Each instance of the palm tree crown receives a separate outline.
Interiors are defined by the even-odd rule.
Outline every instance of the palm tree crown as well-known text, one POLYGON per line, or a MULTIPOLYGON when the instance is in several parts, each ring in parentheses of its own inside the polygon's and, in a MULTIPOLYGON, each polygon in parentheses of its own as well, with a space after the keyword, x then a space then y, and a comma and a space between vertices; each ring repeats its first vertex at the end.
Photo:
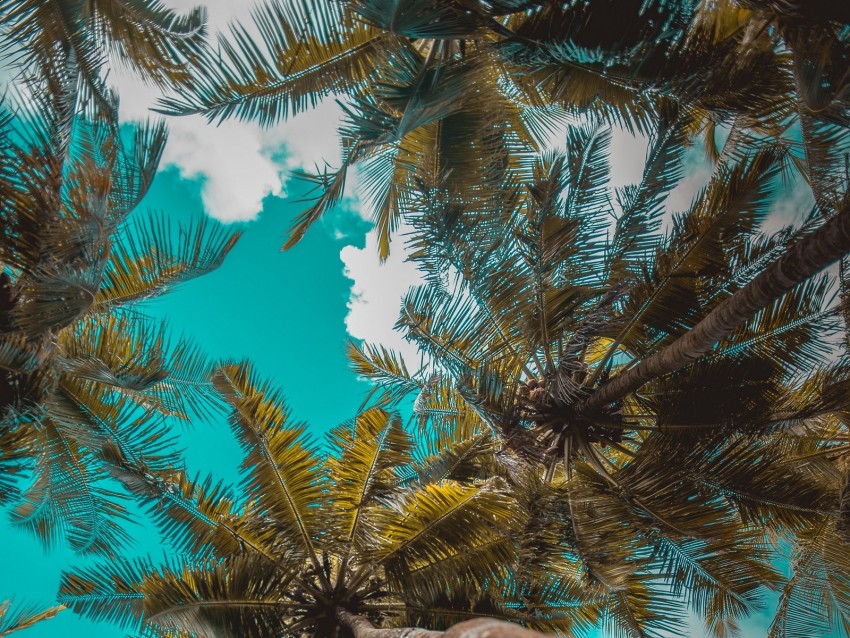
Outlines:
MULTIPOLYGON (((14 519, 48 542, 67 534, 73 546, 80 551, 113 552, 126 536, 117 521, 126 515, 119 495, 102 483, 102 443, 113 438, 123 438, 126 445, 145 449, 166 464, 173 455, 165 438, 164 417, 186 418, 205 404, 204 385, 211 370, 197 347, 185 339, 170 339, 165 327, 139 313, 135 303, 164 292, 176 284, 216 268, 239 236, 205 222, 174 229, 162 216, 130 217, 152 182, 167 134, 163 125, 150 123, 120 134, 114 125, 77 118, 73 76, 67 84, 37 93, 36 110, 17 118, 7 117, 4 122, 4 146, 0 160, 0 268, 0 325, 0 443, 5 467, 34 470, 35 477, 14 512, 14 519)), ((4 478, 0 486, 4 500, 14 499, 15 482, 4 478)))
MULTIPOLYGON (((439 628, 482 615, 517 620, 541 629, 564 630, 593 622, 599 615, 592 604, 581 605, 580 592, 569 579, 562 582, 540 572, 540 581, 519 576, 531 567, 517 562, 517 543, 527 535, 530 518, 499 476, 473 480, 468 472, 484 462, 490 446, 477 442, 478 462, 466 443, 452 443, 423 457, 396 415, 374 407, 329 434, 330 454, 321 455, 300 424, 293 423, 278 393, 258 379, 247 364, 225 364, 216 372, 215 383, 231 410, 230 422, 245 452, 242 496, 195 482, 174 470, 154 476, 115 449, 114 472, 133 492, 147 499, 168 537, 191 552, 185 560, 158 569, 149 563, 100 566, 66 575, 60 597, 63 603, 94 618, 108 619, 168 635, 314 636, 361 636, 356 627, 389 628, 414 624, 439 628), (466 455, 466 463, 452 461, 466 455)), ((556 557, 526 547, 528 562, 539 566, 556 557)))
MULTIPOLYGON (((690 333, 717 308, 729 303, 798 237, 817 237, 818 214, 803 229, 762 236, 757 229, 774 203, 779 151, 767 145, 718 164, 711 179, 687 212, 674 216, 666 234, 659 233, 664 200, 681 169, 678 159, 689 118, 674 112, 654 134, 642 183, 618 192, 618 209, 612 205, 606 185, 607 132, 593 127, 573 128, 569 138, 570 156, 550 155, 535 163, 535 180, 523 188, 506 183, 504 198, 483 209, 443 187, 436 176, 421 193, 419 218, 409 246, 430 280, 405 297, 398 325, 433 362, 434 373, 426 382, 410 375, 390 352, 368 347, 354 351, 358 371, 385 385, 393 401, 416 392, 415 410, 426 429, 462 413, 494 431, 505 450, 554 480, 563 466, 566 477, 562 495, 570 509, 572 551, 583 561, 587 585, 610 593, 631 591, 633 609, 640 609, 633 586, 658 567, 673 591, 683 591, 678 578, 691 578, 689 600, 720 634, 751 607, 758 582, 775 587, 776 577, 764 561, 769 538, 781 533, 834 538, 844 528, 838 509, 842 480, 832 461, 843 449, 836 439, 847 402, 847 362, 831 362, 828 335, 839 329, 840 309, 829 304, 833 278, 821 274, 778 296, 693 359, 620 392, 608 392, 615 382, 690 333)), ((848 611, 827 597, 838 585, 822 576, 816 587, 836 620, 848 611)), ((632 635, 653 629, 651 613, 631 614, 642 619, 632 635)), ((847 574, 847 561, 835 561, 832 568, 847 574)), ((779 624, 790 618, 783 607, 779 624)))

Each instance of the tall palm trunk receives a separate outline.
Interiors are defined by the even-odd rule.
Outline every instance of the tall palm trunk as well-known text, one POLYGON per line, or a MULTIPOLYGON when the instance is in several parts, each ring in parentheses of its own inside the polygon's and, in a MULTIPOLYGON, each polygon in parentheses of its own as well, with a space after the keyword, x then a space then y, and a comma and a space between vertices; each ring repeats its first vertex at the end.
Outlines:
POLYGON ((603 407, 623 397, 651 380, 680 369, 707 352, 720 340, 727 336, 739 326, 792 288, 833 263, 850 251, 850 203, 834 217, 810 236, 803 238, 752 281, 720 304, 690 331, 659 352, 642 361, 626 372, 617 375, 598 389, 580 408, 580 412, 586 412, 603 407))
POLYGON ((435 631, 417 628, 376 628, 366 618, 351 613, 343 609, 337 609, 337 617, 340 622, 351 630, 354 638, 552 638, 551 636, 523 628, 517 625, 487 618, 481 618, 463 622, 455 625, 444 631, 435 631))

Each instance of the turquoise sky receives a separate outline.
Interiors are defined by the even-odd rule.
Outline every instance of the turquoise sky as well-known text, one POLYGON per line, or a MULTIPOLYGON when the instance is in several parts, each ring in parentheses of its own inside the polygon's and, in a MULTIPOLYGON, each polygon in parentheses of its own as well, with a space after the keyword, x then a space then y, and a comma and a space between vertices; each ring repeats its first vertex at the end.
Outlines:
MULTIPOLYGON (((242 224, 245 234, 219 270, 193 281, 144 306, 145 312, 168 319, 173 331, 194 337, 215 358, 251 358, 259 371, 284 389, 295 419, 308 421, 314 432, 320 434, 353 415, 369 387, 348 370, 345 350, 347 337, 344 322, 352 282, 344 276, 339 251, 346 244, 361 244, 368 225, 353 213, 342 210, 315 226, 300 245, 289 251, 279 252, 292 217, 304 205, 268 196, 258 220, 242 224)), ((0 601, 13 596, 17 601, 52 605, 62 569, 86 563, 65 549, 46 553, 32 537, 10 525, 8 509, 0 512, 0 601)), ((183 432, 181 443, 187 448, 187 462, 192 472, 208 472, 235 483, 241 454, 225 423, 197 422, 183 432)), ((204 214, 200 195, 201 183, 180 178, 176 169, 162 170, 140 210, 166 210, 176 222, 204 214)), ((14 635, 24 638, 124 638, 125 632, 105 624, 94 624, 66 610, 56 618, 14 635)), ((129 549, 128 554, 161 556, 167 551, 153 525, 141 525, 131 529, 137 545, 129 549)), ((298 199, 297 190, 290 199, 298 199)))

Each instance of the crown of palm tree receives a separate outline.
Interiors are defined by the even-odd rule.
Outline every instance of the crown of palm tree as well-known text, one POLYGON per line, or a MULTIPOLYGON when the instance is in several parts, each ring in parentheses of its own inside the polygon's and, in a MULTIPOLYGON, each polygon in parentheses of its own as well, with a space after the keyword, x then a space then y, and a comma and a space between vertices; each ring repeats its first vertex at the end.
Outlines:
MULTIPOLYGON (((757 558, 772 535, 800 533, 799 552, 824 552, 844 527, 839 510, 843 474, 832 461, 842 454, 848 366, 843 358, 831 363, 828 336, 839 330, 840 307, 829 305, 832 276, 818 275, 774 297, 698 350, 659 373, 646 364, 659 359, 761 280, 763 270, 800 237, 818 238, 819 214, 798 232, 787 229, 767 238, 757 231, 774 202, 778 151, 768 146, 720 163, 710 181, 686 213, 674 216, 666 234, 658 232, 664 200, 680 171, 679 154, 689 121, 673 113, 655 134, 641 184, 618 192, 619 211, 612 205, 606 183, 608 133, 590 126, 570 130, 570 156, 545 156, 535 167, 535 180, 522 189, 506 183, 503 198, 484 209, 445 189, 435 176, 418 201, 421 213, 411 240, 412 255, 431 279, 405 297, 398 325, 429 356, 437 372, 425 382, 410 374, 392 352, 372 346, 353 350, 357 371, 385 385, 390 402, 417 393, 414 408, 426 429, 460 414, 492 429, 509 452, 555 476, 563 463, 576 554, 586 563, 589 582, 612 593, 652 568, 633 556, 659 558, 663 576, 675 591, 680 575, 689 573, 689 599, 719 634, 750 607, 755 584, 777 582, 765 565, 743 567, 737 552, 757 558), (723 567, 702 562, 708 556, 730 559, 723 567)), ((821 573, 806 582, 832 616, 829 623, 846 622, 847 609, 829 598, 843 587, 821 573)), ((786 589, 799 613, 807 571, 802 570, 786 589)), ((850 565, 832 555, 821 562, 844 574, 850 565)), ((776 626, 794 619, 784 602, 776 626)), ((816 613, 799 622, 816 623, 816 613)))
MULTIPOLYGON (((2 269, 0 303, 0 448, 4 449, 3 465, 15 470, 34 470, 35 476, 13 513, 13 518, 48 543, 66 534, 77 550, 111 553, 125 536, 117 521, 126 515, 120 496, 103 484, 102 442, 116 437, 166 464, 171 456, 163 418, 184 417, 204 407, 211 366, 191 341, 170 338, 165 327, 139 313, 134 303, 167 291, 172 286, 218 267, 239 236, 206 222, 175 228, 162 215, 128 218, 151 185, 167 134, 162 124, 146 124, 120 136, 115 126, 77 118, 74 92, 55 92, 48 86, 22 116, 5 118, 0 166, 0 265, 2 269)), ((16 500, 14 476, 4 475, 1 487, 4 500, 16 500)), ((68 77, 64 88, 75 85, 75 78, 68 77)))
MULTIPOLYGON (((481 616, 519 621, 538 629, 565 631, 595 622, 601 613, 601 601, 579 590, 573 565, 561 564, 557 576, 546 571, 549 565, 560 564, 562 519, 543 506, 531 511, 532 492, 517 499, 502 478, 482 474, 493 449, 488 441, 444 440, 445 447, 433 443, 420 451, 396 415, 374 406, 329 434, 330 451, 322 455, 300 424, 293 422, 279 394, 258 379, 247 364, 223 364, 214 381, 231 411, 230 422, 244 450, 244 482, 238 496, 222 488, 190 481, 178 470, 154 473, 112 448, 114 472, 132 492, 146 500, 167 537, 187 552, 186 559, 158 568, 147 561, 83 569, 64 577, 60 599, 78 612, 157 635, 366 636, 378 625, 376 636, 400 636, 386 629, 413 624, 439 628, 481 616)), ((548 491, 538 482, 535 498, 548 491)))

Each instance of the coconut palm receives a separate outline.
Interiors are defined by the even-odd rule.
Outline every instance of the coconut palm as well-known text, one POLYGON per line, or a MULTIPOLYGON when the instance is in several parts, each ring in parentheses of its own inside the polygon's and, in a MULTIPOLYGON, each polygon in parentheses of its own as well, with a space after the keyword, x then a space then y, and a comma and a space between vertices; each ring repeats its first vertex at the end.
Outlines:
POLYGON ((57 615, 60 611, 64 610, 64 606, 58 606, 42 610, 31 606, 13 606, 12 601, 7 600, 0 603, 0 637, 4 637, 18 631, 26 629, 41 621, 47 620, 57 615))
MULTIPOLYGON (((321 454, 302 424, 294 422, 278 392, 259 380, 248 364, 227 363, 216 372, 215 383, 231 410, 230 423, 243 448, 245 479, 238 494, 210 482, 190 481, 181 470, 155 472, 114 445, 109 447, 113 471, 131 491, 148 501, 149 509, 167 537, 183 552, 184 557, 160 568, 148 561, 102 565, 65 574, 59 600, 78 612, 153 635, 283 636, 454 636, 463 627, 469 636, 490 635, 522 638, 542 635, 498 620, 514 620, 537 630, 566 630, 594 622, 599 616, 598 602, 580 591, 562 568, 563 580, 541 570, 535 579, 520 575, 516 550, 532 538, 538 543, 532 563, 558 562, 559 554, 546 555, 544 538, 529 524, 533 519, 497 475, 475 479, 467 471, 478 464, 468 446, 452 444, 436 453, 433 445, 422 455, 396 415, 374 406, 328 434, 329 452, 321 454), (404 629, 405 625, 426 625, 435 631, 404 629), (464 456, 470 463, 449 462, 464 456)), ((485 465, 489 446, 480 441, 477 455, 485 465)), ((558 546, 557 534, 549 530, 550 542, 558 546)))
POLYGON ((182 17, 158 0, 95 0, 87 3, 70 0, 1 0, 0 5, 0 25, 4 39, 3 51, 25 75, 44 76, 71 65, 78 74, 84 94, 95 99, 95 107, 111 110, 115 100, 106 87, 104 68, 107 58, 111 56, 134 71, 144 80, 163 86, 184 82, 187 78, 188 64, 196 59, 205 43, 205 11, 199 7, 182 17))
MULTIPOLYGON (((720 1, 705 4, 705 14, 720 30, 757 32, 769 35, 776 50, 786 52, 789 62, 788 71, 793 74, 793 85, 786 88, 784 112, 792 126, 780 139, 793 151, 789 156, 811 187, 820 208, 831 213, 841 209, 843 195, 848 191, 848 173, 845 159, 850 151, 850 107, 846 69, 850 63, 848 11, 841 3, 823 2, 794 2, 763 0, 720 1)), ((713 125, 706 129, 710 141, 713 137, 713 125)), ((734 128, 741 128, 742 122, 736 119, 734 128)))
POLYGON ((317 187, 316 201, 296 219, 287 247, 298 241, 309 226, 342 196, 348 167, 363 164, 362 186, 372 208, 378 231, 381 258, 388 254, 390 236, 405 213, 410 213, 422 167, 438 168, 453 189, 486 197, 507 166, 516 173, 529 166, 525 156, 539 147, 565 115, 590 115, 640 132, 651 129, 659 104, 671 99, 701 115, 693 130, 745 113, 741 123, 776 132, 791 109, 791 83, 785 58, 776 52, 770 37, 756 28, 715 21, 712 13, 693 2, 598 1, 559 3, 406 0, 271 2, 254 16, 260 43, 239 26, 198 69, 194 87, 162 102, 163 111, 174 114, 203 113, 212 121, 235 117, 271 125, 330 96, 343 96, 347 117, 342 129, 343 166, 304 176, 317 187))
MULTIPOLYGON (((481 210, 442 187, 436 175, 417 203, 422 211, 411 241, 412 256, 430 276, 428 283, 407 294, 398 324, 433 362, 432 376, 418 383, 389 351, 363 348, 356 356, 357 370, 389 387, 394 399, 416 393, 415 407, 425 424, 458 413, 462 405, 498 435, 507 453, 541 466, 552 476, 564 465, 577 554, 585 560, 589 581, 615 592, 622 579, 650 566, 621 571, 628 557, 611 553, 610 546, 661 559, 664 574, 690 574, 690 584, 670 587, 692 589, 693 603, 704 616, 730 622, 747 611, 747 595, 727 585, 747 583, 746 571, 714 578, 689 559, 720 541, 717 555, 766 542, 764 534, 809 534, 822 527, 838 534, 841 481, 832 463, 812 472, 811 456, 827 459, 841 453, 841 422, 847 406, 847 363, 829 363, 830 345, 824 336, 839 330, 840 309, 828 304, 833 283, 829 275, 812 275, 848 250, 848 210, 824 223, 818 212, 804 228, 764 237, 757 230, 774 203, 778 152, 768 145, 720 165, 687 212, 674 216, 668 233, 658 232, 664 199, 681 169, 678 157, 686 126, 674 113, 654 135, 642 184, 617 192, 618 207, 612 205, 606 185, 607 132, 591 127, 570 130, 571 156, 548 156, 537 163, 535 180, 522 192, 507 187, 501 208, 481 210)), ((758 578, 775 585, 768 570, 758 578)))
POLYGON ((850 75, 847 70, 850 60, 850 12, 846 5, 822 0, 807 2, 780 0, 738 0, 739 4, 750 9, 760 18, 774 22, 779 33, 794 56, 794 69, 799 96, 806 107, 816 113, 822 113, 831 106, 839 107, 843 104, 845 115, 850 97, 850 75))
MULTIPOLYGON (((0 449, 4 468, 34 470, 34 478, 12 514, 14 519, 48 543, 66 535, 78 551, 113 552, 126 536, 118 521, 127 515, 119 495, 100 480, 105 472, 99 459, 103 441, 117 437, 166 464, 170 455, 163 418, 185 418, 206 406, 205 389, 211 369, 197 347, 185 339, 171 339, 165 326, 141 314, 136 303, 219 266, 239 235, 205 222, 175 227, 162 215, 131 215, 151 185, 167 134, 162 124, 145 124, 119 136, 116 126, 77 119, 73 93, 40 92, 26 117, 6 117, 0 161, 0 267, 0 324, 0 449)), ((14 498, 15 481, 3 481, 5 499, 14 498)))

